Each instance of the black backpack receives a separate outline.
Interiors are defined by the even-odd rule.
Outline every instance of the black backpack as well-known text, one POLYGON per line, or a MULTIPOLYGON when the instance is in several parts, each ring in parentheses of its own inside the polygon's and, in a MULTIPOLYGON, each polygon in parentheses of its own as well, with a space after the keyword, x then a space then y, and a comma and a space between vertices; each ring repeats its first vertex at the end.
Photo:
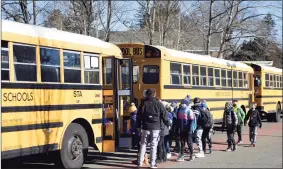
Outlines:
POLYGON ((145 101, 142 106, 142 121, 149 123, 158 122, 160 122, 160 114, 154 109, 156 109, 155 107, 156 103, 153 101, 145 101))
POLYGON ((202 126, 208 128, 212 127, 213 123, 213 119, 210 112, 207 110, 203 110, 199 113, 201 113, 200 121, 201 121, 202 126))
POLYGON ((254 127, 255 126, 256 126, 258 122, 257 121, 257 115, 258 115, 257 111, 252 111, 250 117, 250 126, 254 127))

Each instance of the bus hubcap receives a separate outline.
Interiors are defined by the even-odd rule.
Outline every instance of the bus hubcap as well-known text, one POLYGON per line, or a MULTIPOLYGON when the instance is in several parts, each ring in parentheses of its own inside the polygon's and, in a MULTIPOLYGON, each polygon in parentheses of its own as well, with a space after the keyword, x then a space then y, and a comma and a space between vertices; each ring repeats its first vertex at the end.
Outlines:
POLYGON ((83 151, 83 144, 81 140, 78 136, 74 136, 72 139, 71 146, 70 159, 73 160, 77 160, 81 155, 82 157, 83 151))

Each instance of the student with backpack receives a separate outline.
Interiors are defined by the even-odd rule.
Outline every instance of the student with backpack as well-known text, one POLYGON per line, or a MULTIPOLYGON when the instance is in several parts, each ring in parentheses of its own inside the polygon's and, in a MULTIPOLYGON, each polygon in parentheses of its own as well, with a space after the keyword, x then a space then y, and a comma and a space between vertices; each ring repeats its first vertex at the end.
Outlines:
POLYGON ((242 138, 242 130, 245 118, 245 113, 239 105, 237 100, 234 100, 233 103, 234 112, 237 114, 238 122, 237 126, 236 131, 238 135, 238 140, 237 144, 239 144, 243 143, 242 138))
POLYGON ((196 154, 197 159, 198 158, 205 157, 203 149, 202 140, 203 129, 205 124, 203 123, 206 121, 208 121, 204 119, 208 117, 207 116, 203 116, 203 110, 201 106, 200 98, 196 97, 195 99, 194 97, 194 105, 192 107, 196 120, 196 129, 194 133, 195 137, 195 141, 198 147, 199 151, 200 152, 196 154))
MULTIPOLYGON (((172 127, 170 131, 170 134, 172 138, 172 141, 174 138, 175 142, 175 146, 174 150, 175 154, 178 154, 179 156, 180 152, 180 140, 178 140, 178 136, 176 128, 178 127, 176 127, 177 119, 177 114, 179 107, 178 103, 176 102, 172 102, 170 106, 174 108, 174 110, 172 114, 173 116, 173 122, 172 127)), ((170 144, 170 148, 172 144, 172 143, 171 141, 170 144)))
POLYGON ((206 151, 206 142, 208 138, 209 147, 210 151, 211 154, 212 152, 212 147, 211 138, 209 138, 209 136, 210 132, 213 127, 213 118, 207 106, 206 102, 203 101, 201 104, 202 110, 201 112, 203 126, 203 131, 201 141, 202 139, 202 143, 204 154, 206 151))
MULTIPOLYGON (((164 141, 166 152, 167 159, 170 158, 171 158, 171 150, 170 152, 172 141, 172 127, 167 128, 169 129, 169 131, 168 135, 165 136, 164 141)), ((168 113, 168 119, 172 125, 173 119, 174 108, 172 107, 168 104, 166 107, 166 109, 168 113)))
POLYGON ((225 126, 227 130, 227 135, 228 141, 227 139, 228 144, 228 148, 225 150, 228 152, 235 151, 237 149, 234 137, 234 133, 236 129, 238 122, 237 116, 233 109, 233 105, 232 102, 226 102, 225 105, 225 107, 223 115, 222 131, 223 133, 225 126))
MULTIPOLYGON (((167 127, 161 119, 161 126, 160 135, 157 148, 157 158, 156 163, 160 163, 168 161, 167 160, 166 145, 165 141, 165 137, 169 135, 169 130, 170 126, 167 127)), ((168 105, 168 103, 163 101, 159 100, 163 105, 166 108, 167 105, 168 105)), ((167 108, 166 111, 169 117, 169 111, 168 113, 167 108)), ((169 122, 170 120, 168 116, 168 118, 169 122)), ((171 122, 170 123, 171 125, 171 122)))
POLYGON ((248 112, 246 117, 245 120, 245 127, 248 120, 249 121, 248 126, 249 124, 249 134, 251 145, 251 146, 255 147, 257 131, 258 127, 261 128, 262 126, 262 124, 260 114, 258 110, 256 109, 257 105, 257 103, 255 102, 253 102, 252 107, 248 112))
POLYGON ((178 162, 184 161, 184 157, 185 145, 187 141, 187 143, 189 148, 190 158, 189 160, 192 161, 194 160, 193 151, 193 144, 192 139, 194 130, 196 126, 195 127, 194 120, 194 115, 190 108, 190 102, 189 98, 184 98, 186 99, 182 100, 180 107, 177 113, 177 122, 176 127, 178 134, 178 140, 182 141, 181 142, 181 153, 179 157, 177 159, 178 162))
POLYGON ((155 89, 151 88, 146 90, 146 97, 142 104, 139 108, 137 116, 137 130, 140 131, 140 127, 142 129, 141 136, 140 150, 139 154, 138 167, 142 167, 143 162, 144 160, 144 156, 146 152, 147 138, 151 136, 150 143, 150 167, 153 168, 157 168, 156 163, 157 148, 159 137, 161 126, 161 121, 167 126, 171 125, 170 124, 168 120, 168 114, 167 114, 164 106, 154 97, 156 97, 156 93, 155 89))

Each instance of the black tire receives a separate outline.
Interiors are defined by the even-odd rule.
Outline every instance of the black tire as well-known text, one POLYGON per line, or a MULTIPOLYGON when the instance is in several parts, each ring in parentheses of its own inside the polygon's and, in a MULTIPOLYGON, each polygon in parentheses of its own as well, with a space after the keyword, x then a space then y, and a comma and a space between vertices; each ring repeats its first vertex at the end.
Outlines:
POLYGON ((61 148, 57 154, 57 159, 54 164, 58 167, 68 168, 75 168, 77 169, 82 167, 85 161, 88 151, 89 142, 88 141, 88 137, 85 129, 79 124, 75 123, 71 123, 66 130, 64 134, 64 135, 61 148))
POLYGON ((272 122, 273 120, 273 115, 274 117, 273 113, 267 113, 267 117, 265 118, 267 118, 267 122, 272 122))

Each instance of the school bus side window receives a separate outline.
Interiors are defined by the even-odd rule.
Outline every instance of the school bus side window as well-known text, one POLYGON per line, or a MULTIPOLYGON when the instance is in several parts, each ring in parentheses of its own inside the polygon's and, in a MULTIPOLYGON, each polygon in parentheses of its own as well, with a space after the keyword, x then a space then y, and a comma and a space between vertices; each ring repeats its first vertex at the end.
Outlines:
POLYGON ((215 84, 216 86, 220 86, 220 70, 218 69, 214 69, 215 73, 214 71, 215 75, 215 84))
POLYGON ((67 51, 63 51, 64 67, 64 79, 65 83, 81 83, 81 77, 80 60, 80 53, 78 52, 67 51))
POLYGON ((268 86, 273 87, 273 75, 270 75, 270 85, 268 86))
POLYGON ((238 74, 237 76, 238 72, 237 71, 233 71, 233 87, 238 87, 238 74))
POLYGON ((280 86, 280 82, 278 74, 276 77, 277 81, 276 79, 277 84, 276 87, 279 88, 280 86))
POLYGON ((238 73, 239 77, 239 87, 242 88, 243 86, 243 73, 242 72, 238 72, 239 74, 238 73))
POLYGON ((269 74, 265 74, 265 87, 269 87, 269 74))
POLYGON ((221 80, 222 78, 221 82, 223 87, 226 87, 226 70, 222 69, 221 72, 221 80))
POLYGON ((193 65, 192 68, 192 73, 193 81, 193 85, 197 85, 198 87, 199 83, 199 66, 197 65, 193 65))
POLYGON ((229 70, 227 71, 227 75, 228 87, 232 87, 232 72, 233 71, 229 70))
POLYGON ((2 81, 5 80, 9 81, 9 55, 8 42, 6 41, 1 41, 1 79, 2 81))
POLYGON ((213 72, 213 68, 208 68, 208 86, 214 86, 214 79, 213 72))
POLYGON ((143 83, 146 84, 157 84, 159 81, 159 67, 155 65, 147 65, 149 66, 144 66, 143 69, 143 83))
POLYGON ((85 83, 92 84, 99 84, 99 60, 98 55, 84 54, 84 77, 85 83))
POLYGON ((42 47, 40 49, 40 53, 41 71, 41 78, 42 82, 60 82, 60 53, 59 49, 46 48, 42 47))
POLYGON ((139 78, 139 66, 138 65, 134 65, 133 68, 133 83, 137 84, 136 83, 138 82, 139 78))
POLYGON ((184 84, 187 85, 191 85, 191 65, 183 65, 183 76, 184 84))
POLYGON ((244 88, 248 88, 248 73, 243 72, 245 73, 243 73, 244 79, 244 88))
POLYGON ((182 84, 181 79, 181 64, 175 63, 170 63, 170 68, 171 80, 171 84, 182 84))
POLYGON ((15 76, 15 81, 37 81, 37 77, 36 60, 36 47, 34 46, 18 44, 14 44, 13 47, 14 58, 15 76))
POLYGON ((200 70, 201 84, 201 86, 206 86, 206 67, 202 67, 201 65, 200 70))

